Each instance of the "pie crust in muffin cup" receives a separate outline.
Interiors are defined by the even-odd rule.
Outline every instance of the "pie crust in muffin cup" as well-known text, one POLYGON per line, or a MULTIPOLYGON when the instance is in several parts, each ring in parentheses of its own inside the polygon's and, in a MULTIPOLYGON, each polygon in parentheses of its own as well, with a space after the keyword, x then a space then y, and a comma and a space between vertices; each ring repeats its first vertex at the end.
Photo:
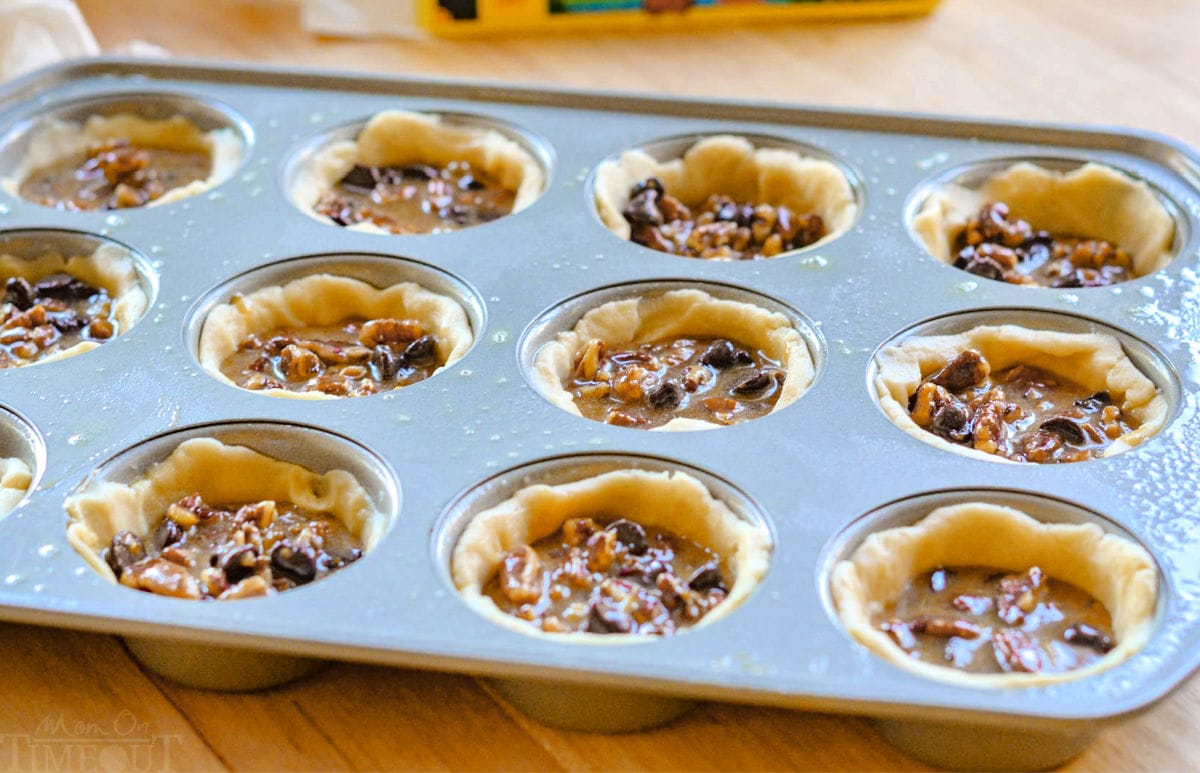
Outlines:
POLYGON ((956 263, 955 245, 971 221, 986 203, 1001 202, 1007 205, 1013 217, 1025 220, 1035 229, 1059 236, 1107 241, 1126 252, 1131 260, 1131 279, 1163 270, 1174 258, 1176 219, 1150 185, 1108 165, 1092 162, 1076 165, 1046 161, 1050 168, 1031 161, 1020 161, 1004 166, 999 162, 980 169, 972 168, 943 183, 934 183, 926 196, 918 201, 910 222, 911 231, 928 252, 944 264, 956 263), (994 167, 996 173, 983 175, 994 167))
POLYGON ((916 524, 877 531, 866 537, 850 556, 834 565, 830 578, 831 599, 844 626, 856 640, 887 661, 924 677, 963 686, 1004 688, 1029 687, 1082 678, 1116 666, 1136 653, 1148 640, 1153 630, 1157 608, 1158 568, 1150 554, 1130 539, 1108 532, 1096 523, 1045 523, 1017 509, 983 502, 967 502, 936 508, 916 524), (1017 572, 1038 566, 1047 577, 1076 586, 1102 604, 1110 614, 1116 645, 1099 660, 1074 670, 1057 673, 970 673, 913 658, 871 621, 873 617, 895 601, 916 578, 939 567, 951 568, 972 565, 1017 572))
MULTIPOLYGON (((318 273, 294 279, 283 284, 263 287, 243 295, 237 293, 228 302, 215 306, 208 312, 199 335, 198 360, 208 373, 221 382, 238 386, 220 370, 226 359, 236 352, 248 336, 266 336, 276 329, 332 326, 347 320, 410 319, 419 322, 425 331, 436 337, 437 372, 454 363, 470 349, 475 337, 467 314, 456 300, 409 281, 398 282, 382 289, 357 278, 324 273, 318 273)), ((272 387, 253 391, 271 396, 298 399, 338 399, 338 395, 317 391, 301 392, 272 387)))
MULTIPOLYGON (((16 277, 32 284, 52 275, 66 274, 91 286, 105 290, 113 303, 107 318, 115 329, 108 341, 128 332, 143 316, 150 302, 152 283, 129 249, 114 242, 81 234, 31 231, 0 233, 0 283, 16 277), (90 253, 72 254, 77 247, 92 248, 90 253), (9 249, 20 243, 20 255, 9 254, 9 249), (45 243, 44 251, 36 246, 45 243)), ((83 340, 35 359, 24 365, 37 365, 65 359, 97 348, 105 341, 83 340)))
MULTIPOLYGON (((333 190, 357 166, 381 168, 426 165, 438 170, 464 162, 472 169, 484 173, 501 188, 514 195, 510 215, 528 207, 540 197, 546 186, 546 165, 501 123, 471 116, 388 110, 373 115, 353 136, 348 131, 334 132, 335 139, 323 143, 293 161, 287 184, 289 198, 302 212, 326 224, 335 225, 334 221, 315 210, 323 196, 333 190)), ((369 221, 345 225, 349 230, 392 235, 389 231, 369 221)))
POLYGON ((12 172, 0 181, 0 187, 15 197, 22 197, 21 188, 33 174, 73 157, 84 158, 92 146, 108 140, 126 140, 135 147, 205 154, 210 164, 207 176, 170 189, 140 206, 151 207, 181 200, 210 189, 232 176, 240 164, 245 152, 244 140, 234 128, 220 127, 205 131, 183 114, 162 118, 145 118, 127 111, 106 115, 94 114, 80 121, 49 118, 31 131, 25 152, 12 172))
POLYGON ((1075 333, 1025 327, 1013 324, 983 325, 952 334, 911 336, 885 346, 874 357, 871 379, 881 409, 894 424, 918 440, 957 454, 994 462, 1017 463, 1007 458, 951 442, 917 425, 908 411, 909 399, 923 382, 968 349, 979 352, 995 372, 1017 365, 1031 366, 1083 386, 1089 394, 1106 392, 1135 428, 1117 438, 1102 452, 1104 457, 1122 453, 1154 436, 1164 425, 1169 415, 1169 401, 1157 384, 1136 366, 1115 336, 1100 332, 1075 333))
POLYGON ((859 215, 859 203, 855 183, 843 167, 826 158, 813 155, 803 146, 782 139, 749 135, 720 134, 663 140, 625 151, 602 162, 595 170, 593 187, 596 210, 606 228, 624 240, 631 240, 632 226, 622 213, 630 202, 633 186, 656 177, 666 193, 690 208, 701 206, 710 195, 726 196, 741 204, 784 206, 797 216, 818 215, 824 223, 825 235, 797 250, 825 244, 848 231, 859 215))
POLYGON ((97 573, 115 582, 117 578, 102 555, 118 532, 128 531, 139 537, 148 538, 171 505, 197 493, 206 501, 219 504, 271 500, 285 502, 338 519, 368 552, 380 538, 386 525, 384 515, 377 510, 366 490, 350 472, 336 469, 320 474, 294 463, 274 458, 244 446, 226 444, 210 436, 183 440, 168 456, 149 468, 141 477, 123 484, 104 479, 69 497, 65 504, 68 515, 67 539, 69 543, 97 573))
MULTIPOLYGON (((533 358, 530 379, 536 390, 557 407, 578 416, 583 416, 571 393, 565 388, 578 361, 591 341, 599 339, 608 347, 617 348, 681 337, 722 339, 760 351, 785 371, 778 398, 770 413, 776 412, 795 402, 811 385, 816 375, 816 363, 808 342, 793 320, 781 312, 769 310, 751 302, 717 297, 701 289, 683 288, 606 302, 587 311, 571 329, 559 332, 555 338, 539 348, 533 358)), ((724 425, 701 419, 678 417, 650 430, 677 431, 713 429, 724 425)))
POLYGON ((724 599, 685 631, 708 625, 729 614, 750 595, 767 571, 773 541, 766 527, 741 518, 694 477, 684 472, 617 469, 594 476, 555 485, 540 483, 521 488, 504 501, 472 516, 454 545, 450 558, 451 580, 468 605, 485 618, 520 633, 564 642, 621 643, 657 640, 656 636, 621 633, 600 634, 583 631, 549 633, 501 610, 483 591, 510 551, 556 533, 569 519, 588 517, 626 519, 648 529, 663 529, 707 548, 719 556, 734 578, 724 599))

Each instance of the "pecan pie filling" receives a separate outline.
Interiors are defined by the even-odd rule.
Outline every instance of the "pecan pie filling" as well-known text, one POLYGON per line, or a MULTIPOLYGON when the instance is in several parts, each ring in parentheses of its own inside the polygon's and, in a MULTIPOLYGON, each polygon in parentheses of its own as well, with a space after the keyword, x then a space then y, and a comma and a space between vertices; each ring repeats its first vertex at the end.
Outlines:
POLYGON ((1131 256, 1119 247, 1105 240, 1053 235, 1046 231, 1037 231, 1026 221, 1012 216, 1007 205, 1002 202, 986 203, 958 238, 956 267, 985 278, 1016 284, 1058 288, 1078 288, 1106 286, 1133 278, 1131 256))
POLYGON ((212 171, 212 161, 208 153, 135 145, 126 139, 114 138, 93 143, 82 157, 69 157, 33 171, 20 185, 19 194, 25 199, 41 205, 69 211, 122 209, 144 206, 170 191, 208 178, 212 171))
POLYGON ((30 364, 55 353, 63 351, 82 341, 107 341, 118 332, 113 313, 113 300, 103 288, 94 287, 66 273, 56 273, 32 282, 20 277, 8 278, 0 311, 0 368, 16 367, 30 364))
POLYGON ((232 599, 266 595, 314 582, 362 557, 361 545, 338 519, 288 503, 270 500, 241 504, 214 505, 204 502, 198 493, 170 505, 150 536, 144 539, 129 531, 118 531, 102 556, 123 586, 160 595, 191 599, 232 599))
POLYGON ((785 371, 761 351, 752 351, 726 339, 674 338, 620 349, 611 348, 599 339, 591 339, 576 360, 572 380, 566 386, 584 417, 616 425, 649 429, 661 426, 676 418, 690 418, 723 424, 737 423, 769 414, 779 398, 785 371))
POLYGON ((545 632, 583 632, 666 636, 694 624, 725 599, 728 592, 720 557, 705 547, 663 529, 647 529, 625 518, 606 522, 586 517, 567 520, 556 533, 508 552, 495 576, 483 586, 483 591, 502 611, 528 621, 545 632))
POLYGON ((1099 457, 1117 439, 1136 428, 1136 424, 1115 404, 1108 392, 1092 392, 1073 382, 1030 365, 1017 365, 995 373, 981 353, 969 348, 924 382, 909 398, 909 412, 916 425, 948 441, 1020 462, 1049 463, 1074 462, 1099 457))
POLYGON ((938 568, 917 578, 895 602, 871 621, 914 659, 976 673, 1061 673, 1091 665, 1115 647, 1109 612, 1100 603, 1074 585, 1046 577, 1036 565, 1024 573, 1010 573, 982 567, 938 568))
POLYGON ((276 329, 265 335, 250 335, 241 341, 237 350, 222 362, 221 372, 240 387, 252 390, 279 389, 294 392, 317 392, 340 397, 357 397, 407 386, 429 377, 441 366, 438 356, 436 335, 427 334, 420 321, 409 319, 381 318, 366 321, 354 320, 334 325, 276 329))
POLYGON ((739 260, 763 259, 812 244, 826 235, 826 225, 819 215, 795 213, 785 206, 737 202, 727 196, 716 194, 710 196, 694 211, 666 192, 660 179, 651 177, 634 185, 630 192, 630 199, 622 214, 631 227, 631 241, 659 251, 686 257, 739 260))
POLYGON ((335 188, 322 196, 313 209, 342 227, 366 222, 394 234, 436 233, 456 230, 495 220, 512 212, 515 194, 481 171, 472 168, 468 162, 457 161, 440 168, 423 164, 383 167, 356 165, 338 182, 335 188))

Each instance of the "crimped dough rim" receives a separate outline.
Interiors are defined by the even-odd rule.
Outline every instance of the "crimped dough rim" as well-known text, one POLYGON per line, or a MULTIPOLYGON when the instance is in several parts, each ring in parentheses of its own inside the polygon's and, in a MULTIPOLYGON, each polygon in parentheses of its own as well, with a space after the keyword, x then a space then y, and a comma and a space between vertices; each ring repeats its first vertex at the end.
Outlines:
POLYGON ((979 350, 995 372, 1019 364, 1031 365, 1076 382, 1092 392, 1107 391, 1125 415, 1137 421, 1140 425, 1113 442, 1102 455, 1108 457, 1124 452, 1154 436, 1165 424, 1169 409, 1168 401, 1155 384, 1133 364, 1116 338, 1105 333, 1069 333, 1032 329, 1014 325, 988 326, 984 325, 953 335, 911 337, 878 353, 875 360, 874 386, 881 408, 891 421, 911 436, 936 447, 969 457, 995 462, 1017 464, 1012 460, 953 443, 919 427, 907 411, 908 399, 924 379, 936 372, 967 348, 979 350))
POLYGON ((691 628, 707 625, 729 614, 749 596, 767 571, 773 542, 767 527, 741 519, 694 477, 679 471, 662 472, 622 469, 560 485, 537 484, 520 489, 508 499, 473 516, 456 543, 451 556, 451 578, 467 604, 484 617, 500 625, 525 634, 561 642, 603 644, 640 642, 658 639, 634 634, 596 634, 585 632, 547 633, 500 610, 482 591, 484 584, 494 575, 507 552, 520 545, 529 544, 556 532, 567 519, 578 517, 627 518, 649 528, 664 528, 715 550, 735 577, 726 599, 691 628))
MULTIPOLYGON (((112 315, 117 324, 117 335, 112 340, 127 333, 143 316, 148 306, 149 299, 133 258, 126 249, 110 243, 103 243, 90 254, 65 257, 60 253, 51 251, 32 259, 21 258, 6 254, 0 254, 0 282, 16 276, 34 282, 55 273, 65 273, 91 285, 105 289, 113 300, 112 315)), ((81 341, 72 346, 20 367, 30 367, 65 359, 95 349, 103 344, 98 341, 81 341)))
MULTIPOLYGON (((592 338, 598 338, 615 347, 682 336, 726 338, 762 351, 780 364, 786 373, 779 398, 771 412, 775 413, 793 403, 809 388, 815 377, 815 363, 805 339, 786 315, 768 310, 751 303, 720 299, 698 289, 679 289, 656 295, 648 295, 605 303, 587 312, 571 330, 560 332, 553 341, 541 347, 535 355, 531 380, 536 390, 557 407, 582 418, 582 413, 565 387, 573 370, 575 361, 592 338)), ((682 431, 719 428, 724 425, 697 419, 676 418, 650 431, 682 431)))
POLYGON ((25 496, 32 481, 32 471, 26 462, 21 459, 14 457, 10 458, 0 458, 0 518, 4 517, 16 507, 25 496))
POLYGON ((595 172, 594 197, 600 219, 610 231, 625 240, 630 239, 632 229, 621 213, 629 203, 631 186, 650 177, 657 177, 662 181, 665 191, 690 207, 699 205, 711 194, 724 194, 736 200, 786 206, 797 214, 813 213, 822 217, 827 231, 826 235, 804 249, 829 242, 850 229, 859 213, 854 187, 840 167, 828 160, 806 156, 795 150, 767 147, 755 148, 748 138, 734 135, 714 135, 697 141, 678 158, 660 162, 642 150, 629 150, 600 164, 595 172))
POLYGON ((963 686, 997 688, 1030 687, 1087 677, 1116 666, 1140 650, 1153 632, 1157 604, 1158 568, 1152 557, 1140 546, 1093 523, 1077 524, 1043 523, 1016 509, 979 502, 937 508, 917 524, 874 532, 849 557, 833 567, 830 583, 832 598, 841 622, 854 639, 888 662, 924 677, 963 686), (1102 603, 1111 614, 1117 646, 1100 660, 1086 667, 1060 674, 1007 673, 997 674, 973 674, 913 659, 871 623, 871 617, 896 599, 913 579, 940 566, 981 566, 1012 571, 1025 571, 1036 564, 1047 576, 1075 585, 1102 603))
MULTIPOLYGON (((369 319, 387 317, 418 319, 437 339, 437 353, 443 364, 433 373, 439 372, 463 357, 475 340, 464 308, 453 298, 429 290, 414 282, 402 282, 380 289, 358 279, 322 273, 299 278, 283 284, 261 288, 244 296, 238 295, 211 310, 204 321, 198 344, 199 363, 214 379, 241 389, 219 370, 225 359, 236 351, 240 342, 249 334, 264 334, 276 328, 328 325, 355 318, 369 319)), ((262 390, 244 390, 275 397, 315 400, 342 398, 317 391, 301 392, 273 388, 262 390)))
POLYGON ((942 263, 954 263, 953 244, 985 203, 1001 201, 1008 205, 1012 215, 1028 221, 1034 229, 1069 236, 1104 239, 1129 252, 1135 277, 1153 273, 1166 267, 1171 262, 1175 222, 1149 185, 1109 166, 1090 162, 1068 172, 1049 170, 1030 162, 1018 162, 985 181, 978 189, 949 184, 934 192, 923 204, 911 227, 924 247, 942 263))
POLYGON ((115 583, 116 579, 101 555, 116 533, 125 529, 143 538, 149 535, 170 504, 196 492, 213 505, 270 500, 287 502, 338 518, 364 544, 364 551, 372 549, 382 535, 385 525, 384 515, 376 510, 363 486, 348 472, 336 469, 320 475, 294 463, 278 460, 243 446, 225 444, 213 438, 194 438, 180 443, 165 459, 149 468, 141 477, 125 485, 104 480, 66 499, 68 542, 95 571, 115 583))
POLYGON ((52 119, 37 129, 19 167, 9 176, 0 181, 0 188, 20 199, 19 188, 31 172, 74 154, 82 153, 95 141, 114 138, 125 138, 138 145, 173 150, 207 152, 211 161, 211 170, 208 177, 167 191, 164 195, 144 205, 150 207, 177 201, 208 190, 231 177, 241 162, 245 148, 241 137, 232 128, 219 128, 204 132, 182 114, 159 120, 148 120, 126 113, 109 116, 92 115, 83 124, 52 119))
MULTIPOLYGON (((423 163, 441 167, 453 161, 465 161, 486 173, 516 195, 510 215, 527 208, 543 194, 546 182, 542 166, 521 144, 493 129, 449 122, 439 115, 388 109, 372 116, 355 139, 333 142, 317 151, 297 169, 289 191, 290 199, 305 214, 326 224, 333 224, 328 218, 315 212, 315 207, 320 198, 334 187, 355 165, 386 166, 423 163)), ((369 222, 344 226, 349 230, 388 235, 395 235, 369 222)))

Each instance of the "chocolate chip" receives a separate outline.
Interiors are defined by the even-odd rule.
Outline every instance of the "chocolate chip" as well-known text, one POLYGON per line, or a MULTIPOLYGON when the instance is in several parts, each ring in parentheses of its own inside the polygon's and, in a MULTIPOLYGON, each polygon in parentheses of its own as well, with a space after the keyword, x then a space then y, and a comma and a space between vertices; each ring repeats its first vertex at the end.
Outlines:
POLYGON ((952 392, 959 392, 982 383, 989 373, 989 369, 981 354, 977 350, 967 349, 959 354, 932 377, 930 381, 952 392))
POLYGON ((1112 404, 1112 399, 1110 395, 1107 391, 1102 391, 1096 393, 1089 397, 1081 400, 1074 401, 1075 406, 1087 409, 1092 411, 1096 411, 1108 405, 1112 404))
POLYGON ((368 192, 372 191, 376 186, 379 181, 379 171, 372 167, 361 165, 355 165, 341 180, 339 184, 344 187, 357 189, 368 192))
POLYGON ((432 359, 436 353, 436 339, 431 335, 424 335, 411 342, 405 349, 404 354, 405 358, 414 361, 422 361, 432 359))
POLYGON ((688 580, 688 587, 693 590, 702 592, 714 589, 727 590, 723 577, 716 562, 710 562, 696 569, 688 580))
POLYGON ((164 518, 156 528, 153 539, 153 543, 160 550, 168 546, 176 544, 183 539, 184 532, 181 526, 173 520, 169 518, 164 518))
POLYGON ((1064 630, 1063 639, 1069 643, 1089 647, 1102 654, 1109 652, 1114 648, 1115 644, 1112 638, 1104 634, 1099 630, 1085 624, 1079 623, 1071 626, 1064 630))
POLYGON ((396 355, 389 346, 380 344, 373 349, 370 361, 375 370, 376 378, 381 381, 387 381, 395 378, 401 369, 401 357, 396 355))
POLYGON ((647 403, 656 408, 674 410, 680 406, 685 396, 685 391, 683 387, 676 379, 666 379, 646 394, 647 403))
POLYGON ((631 617, 621 610, 597 601, 590 605, 587 626, 587 631, 600 634, 615 633, 630 633, 633 628, 633 621, 631 617))
POLYGON ((69 310, 61 312, 55 312, 47 315, 50 323, 59 331, 63 333, 68 333, 77 331, 82 329, 89 324, 87 317, 73 310, 69 310))
POLYGON ((716 340, 701 355, 699 359, 700 364, 722 369, 738 365, 752 364, 753 360, 752 356, 748 353, 726 340, 716 340))
POLYGON ((1087 441, 1082 428, 1077 422, 1066 416, 1057 416, 1042 422, 1039 429, 1057 434, 1066 442, 1072 445, 1082 445, 1087 441))
POLYGON ((651 189, 647 189, 632 197, 623 212, 623 217, 631 224, 635 226, 643 226, 648 225, 655 226, 663 224, 664 220, 663 215, 658 206, 658 199, 660 194, 651 189))
POLYGON ((432 180, 439 177, 439 171, 432 166, 421 164, 416 164, 403 167, 400 171, 403 177, 408 178, 427 180, 432 180))
POLYGON ((606 529, 614 534, 619 542, 625 545, 628 552, 633 555, 644 555, 649 549, 644 529, 637 523, 624 519, 620 519, 610 524, 606 529))
POLYGON ((316 574, 316 560, 310 548, 297 547, 281 542, 275 546, 270 555, 271 568, 274 572, 298 585, 302 585, 312 581, 316 574))
POLYGON ((739 213, 739 209, 737 205, 730 201, 721 204, 716 210, 714 214, 717 221, 726 221, 733 222, 737 220, 739 213))
POLYGON ((23 312, 33 306, 36 301, 36 294, 31 284, 22 277, 12 277, 7 280, 4 302, 11 303, 23 312))
POLYGON ((738 383, 730 389, 730 393, 738 395, 751 395, 760 393, 771 387, 775 381, 775 371, 762 370, 749 376, 738 383))
POLYGON ((956 402, 937 407, 932 414, 930 428, 932 432, 953 442, 962 442, 971 436, 970 423, 970 416, 966 407, 956 402))
POLYGON ((236 583, 254 574, 257 567, 257 555, 253 546, 246 545, 233 548, 220 559, 218 566, 224 570, 226 577, 230 583, 236 583))
POLYGON ((661 197, 664 193, 664 186, 659 178, 651 177, 636 184, 631 191, 631 196, 636 196, 646 191, 652 191, 661 197))
POLYGON ((130 531, 123 530, 116 533, 111 540, 109 548, 104 551, 104 559, 114 574, 119 578, 125 568, 134 564, 146 558, 146 551, 145 546, 141 539, 130 531))
POLYGON ((462 176, 458 181, 458 187, 462 190, 480 190, 484 188, 485 184, 475 178, 471 175, 467 174, 462 176))
POLYGON ((97 292, 96 288, 75 278, 69 274, 59 273, 45 276, 32 285, 36 295, 66 300, 89 298, 97 292))

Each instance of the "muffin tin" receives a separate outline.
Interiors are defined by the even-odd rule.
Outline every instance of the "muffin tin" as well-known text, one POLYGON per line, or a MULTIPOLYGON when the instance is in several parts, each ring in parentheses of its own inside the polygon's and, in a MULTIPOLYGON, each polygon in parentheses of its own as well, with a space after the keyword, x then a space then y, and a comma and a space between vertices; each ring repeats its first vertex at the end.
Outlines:
POLYGON ((1200 491, 1200 276, 1200 154, 1170 139, 1147 133, 809 109, 787 106, 607 95, 253 68, 100 59, 57 65, 0 90, 0 176, 6 175, 40 117, 110 104, 163 106, 234 126, 247 144, 241 168, 223 184, 190 199, 139 210, 67 214, 0 194, 0 248, 34 236, 50 247, 102 235, 127 245, 148 268, 152 303, 140 324, 94 351, 58 363, 1 372, 0 452, 32 462, 35 486, 0 526, 0 618, 123 634, 138 658, 178 679, 229 688, 257 687, 300 674, 318 657, 487 674, 504 680, 502 691, 536 715, 561 724, 620 729, 671 717, 691 697, 873 715, 888 738, 927 760, 958 766, 1046 766, 1076 753, 1108 722, 1143 710, 1179 685, 1200 662, 1200 536, 1195 505, 1200 491), (892 667, 853 642, 837 622, 826 589, 829 568, 872 530, 916 519, 939 504, 977 498, 1010 503, 1048 520, 1096 520, 1152 551, 1163 573, 1157 631, 1140 655, 1094 678, 1031 689, 984 690, 933 683, 892 667), (776 538, 771 568, 758 591, 723 621, 662 641, 600 647, 567 646, 500 628, 467 608, 448 581, 448 555, 466 516, 531 481, 568 479, 615 466, 693 470, 738 513, 765 520, 776 538), (265 599, 190 604, 133 592, 98 577, 66 543, 63 500, 95 479, 130 480, 187 437, 202 435, 238 442, 320 471, 342 466, 358 474, 392 525, 367 557, 320 583, 265 599), (989 464, 940 451, 899 431, 878 409, 868 384, 874 350, 901 335, 998 319, 1021 319, 1058 329, 1112 329, 1172 404, 1167 426, 1152 440, 1116 458, 1048 467, 989 464), (539 343, 577 318, 593 301, 683 285, 767 301, 798 321, 818 365, 815 383, 793 406, 750 423, 698 433, 644 432, 581 420, 550 405, 527 384, 528 361, 539 343), (476 331, 474 348, 450 369, 397 392, 339 401, 279 400, 231 388, 206 375, 194 358, 203 313, 241 289, 321 267, 376 281, 411 277, 461 300, 476 331), (930 185, 971 168, 1021 158, 1053 159, 1060 167, 1098 160, 1149 182, 1176 219, 1175 258, 1165 270, 1114 287, 1067 291, 1016 287, 971 276, 935 260, 912 238, 905 225, 930 185), (764 136, 817 149, 848 171, 860 202, 859 221, 849 232, 824 244, 764 261, 732 263, 681 259, 622 241, 603 228, 592 205, 589 175, 599 161, 628 147, 670 148, 679 139, 716 133, 764 136), (474 116, 488 125, 514 127, 547 168, 547 191, 529 208, 495 222, 448 234, 396 237, 343 230, 305 215, 290 203, 286 183, 304 153, 380 110, 394 108, 474 116), (568 715, 587 700, 591 721, 568 715), (246 649, 289 658, 254 659, 246 649))

